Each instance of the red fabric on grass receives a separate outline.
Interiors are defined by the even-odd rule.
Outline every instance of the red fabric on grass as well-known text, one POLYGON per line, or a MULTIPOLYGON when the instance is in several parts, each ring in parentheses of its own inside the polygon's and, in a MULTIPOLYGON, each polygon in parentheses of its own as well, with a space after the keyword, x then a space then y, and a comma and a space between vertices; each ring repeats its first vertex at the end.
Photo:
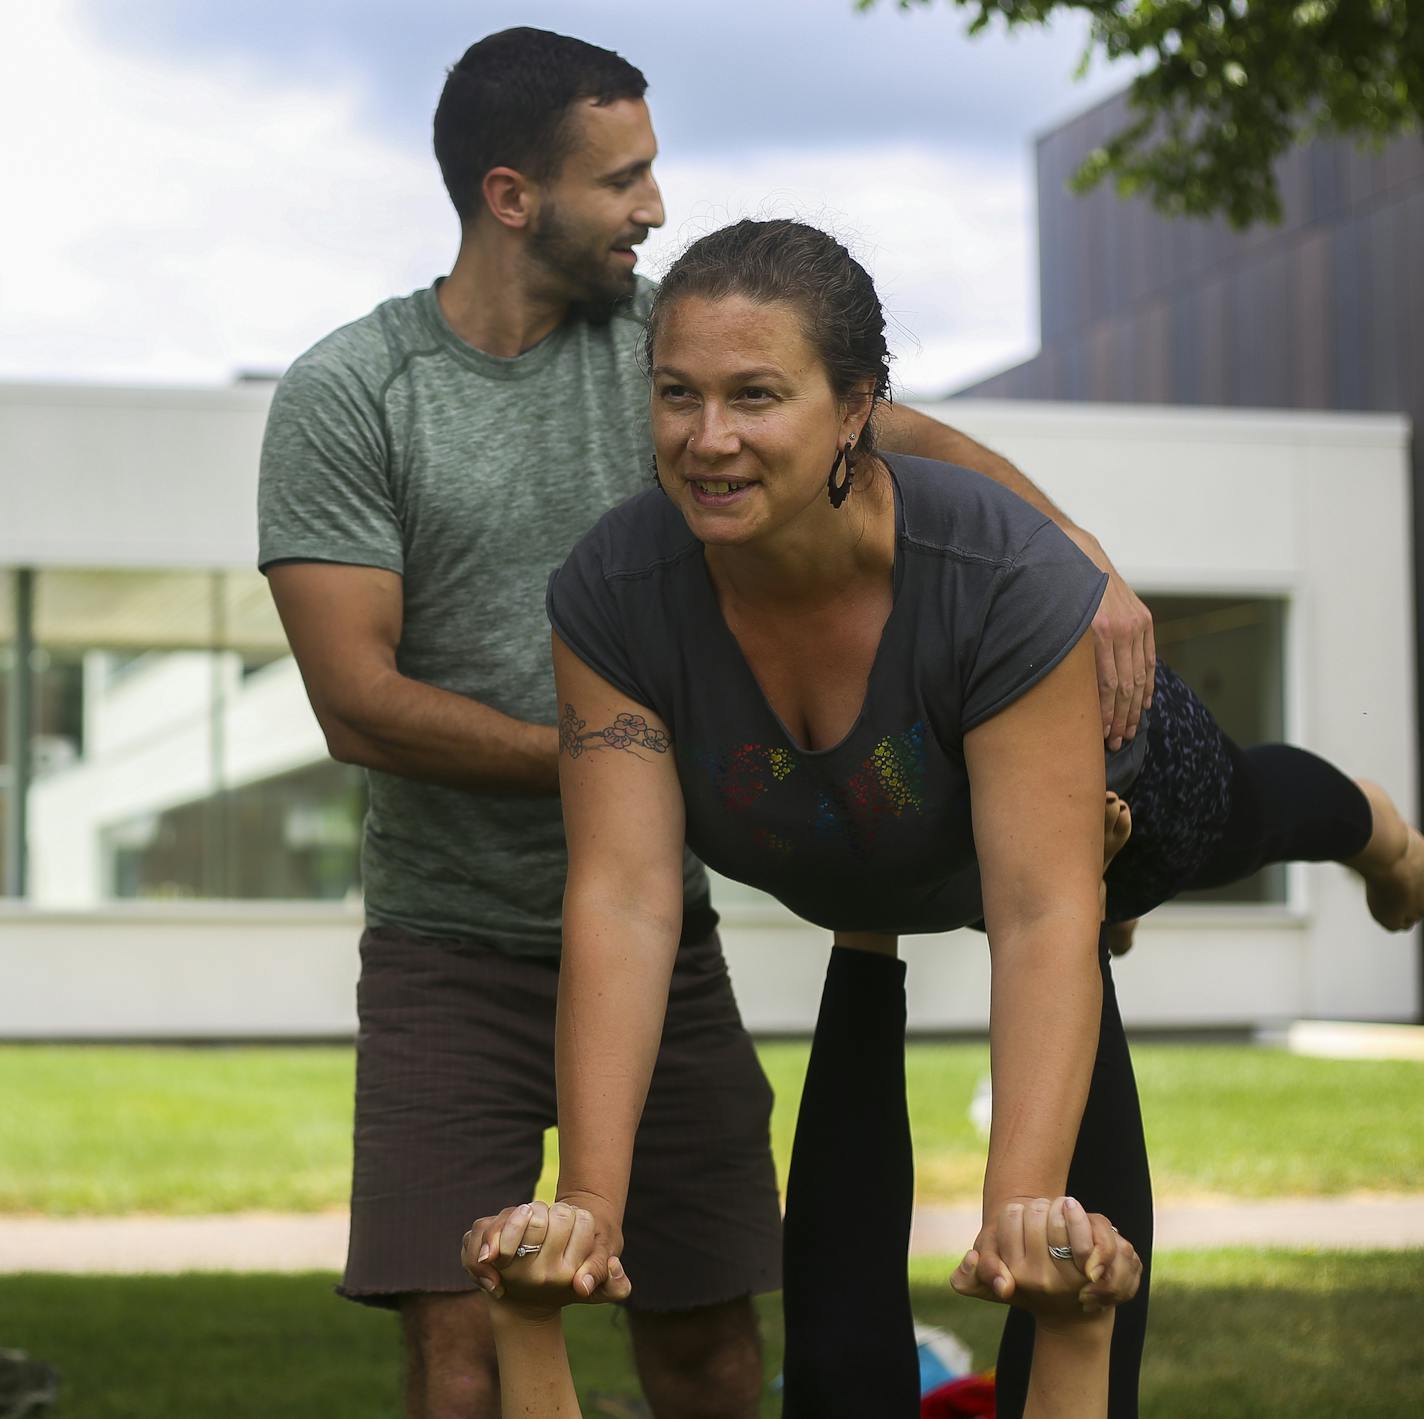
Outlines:
POLYGON ((921 1419, 994 1419, 995 1410, 993 1373, 989 1372, 983 1375, 967 1376, 946 1383, 925 1394, 921 1401, 921 1419))

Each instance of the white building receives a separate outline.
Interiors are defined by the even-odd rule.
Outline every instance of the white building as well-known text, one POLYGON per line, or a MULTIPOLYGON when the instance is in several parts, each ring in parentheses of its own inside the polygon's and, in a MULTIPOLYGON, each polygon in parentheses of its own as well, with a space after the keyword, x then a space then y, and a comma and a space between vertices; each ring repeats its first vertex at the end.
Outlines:
MULTIPOLYGON (((0 841, 22 897, 0 903, 0 1038, 317 1037, 351 1033, 360 909, 352 884, 360 776, 329 761, 254 562, 256 457, 271 386, 162 390, 0 385, 0 647, 9 653, 7 734, 0 731, 0 793, 10 830, 0 841), (16 775, 13 744, 31 737, 33 775, 16 775), (31 674, 16 674, 16 643, 31 674)), ((1409 427, 1397 417, 957 401, 939 412, 1013 459, 1099 537, 1157 614, 1160 652, 1193 681, 1237 738, 1288 738, 1384 785, 1411 809, 1415 754, 1407 492, 1409 427)), ((1130 1027, 1249 1027, 1302 1017, 1413 1019, 1419 994, 1415 945, 1370 923, 1357 881, 1329 865, 1272 872, 1221 899, 1169 905, 1150 917, 1116 976, 1130 1027)), ((829 938, 745 889, 719 883, 725 942, 746 1019, 757 1030, 808 1030, 829 938)), ((980 934, 910 939, 912 1028, 981 1029, 987 1017, 988 952, 980 934)))

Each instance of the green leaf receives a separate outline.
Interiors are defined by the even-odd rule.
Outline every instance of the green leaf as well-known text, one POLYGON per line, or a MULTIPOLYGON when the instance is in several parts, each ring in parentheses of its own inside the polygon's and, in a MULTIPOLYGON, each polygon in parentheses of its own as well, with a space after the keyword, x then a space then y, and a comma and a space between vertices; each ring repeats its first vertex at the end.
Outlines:
MULTIPOLYGON (((1137 61, 1137 74, 1128 91, 1133 121, 1081 165, 1070 185, 1083 192, 1110 178, 1119 193, 1141 193, 1162 211, 1205 217, 1223 213, 1235 227, 1280 220, 1281 204, 1274 169, 1291 146, 1322 136, 1344 137, 1369 146, 1424 127, 1424 4, 1398 0, 1131 0, 896 0, 900 12, 935 6, 968 14, 971 36, 999 19, 1009 28, 1046 24, 1066 13, 1088 17, 1091 40, 1073 72, 1081 79, 1096 52, 1111 61, 1137 61)), ((877 9, 877 0, 852 0, 859 12, 877 9)))

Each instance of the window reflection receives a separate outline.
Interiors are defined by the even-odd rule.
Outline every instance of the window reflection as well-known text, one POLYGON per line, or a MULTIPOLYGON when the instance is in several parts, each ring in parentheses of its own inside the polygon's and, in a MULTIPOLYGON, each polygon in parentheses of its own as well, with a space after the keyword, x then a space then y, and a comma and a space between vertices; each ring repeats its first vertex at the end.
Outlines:
POLYGON ((33 652, 29 664, 31 723, 27 896, 37 906, 82 907, 125 898, 248 898, 341 900, 358 892, 360 823, 364 810, 364 780, 359 770, 330 761, 263 580, 255 571, 43 570, 35 575, 33 652))
POLYGON ((12 743, 10 706, 12 690, 12 674, 15 649, 15 601, 14 573, 0 567, 0 893, 10 892, 14 886, 9 880, 12 872, 11 841, 12 822, 11 786, 13 774, 11 757, 12 743))
MULTIPOLYGON (((1284 646, 1285 602, 1279 598, 1142 596, 1152 612, 1158 653, 1204 701, 1226 734, 1243 746, 1284 740, 1284 646)), ((1286 900, 1286 867, 1275 863, 1243 881, 1220 888, 1182 894, 1177 900, 1185 902, 1282 903, 1286 900)))

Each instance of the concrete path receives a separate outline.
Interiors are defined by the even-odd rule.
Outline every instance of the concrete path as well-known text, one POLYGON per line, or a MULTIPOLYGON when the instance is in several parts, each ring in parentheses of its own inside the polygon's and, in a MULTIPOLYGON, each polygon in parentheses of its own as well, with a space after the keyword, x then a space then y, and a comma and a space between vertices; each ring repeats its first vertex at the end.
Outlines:
MULTIPOLYGON (((1278 1199, 1161 1205, 1155 1213, 1155 1249, 1160 1250, 1189 1250, 1228 1246, 1285 1247, 1295 1249, 1397 1249, 1424 1248, 1424 1195, 1278 1199)), ((925 1208, 916 1211, 911 1243, 912 1253, 949 1255, 963 1249, 979 1228, 977 1209, 925 1208)))
MULTIPOLYGON (((220 1216, 83 1218, 0 1217, 0 1273, 31 1271, 108 1274, 175 1273, 187 1271, 274 1271, 339 1270, 344 1262, 347 1218, 343 1211, 310 1215, 247 1213, 220 1216)), ((1167 1205, 1158 1210, 1156 1229, 1158 1250, 1237 1246, 1342 1249, 1424 1248, 1424 1195, 1318 1198, 1167 1205)), ((968 1208, 925 1207, 917 1210, 912 1238, 914 1254, 952 1256, 964 1250, 978 1230, 978 1211, 968 1208)))
POLYGON ((347 1213, 341 1212, 314 1214, 247 1213, 188 1217, 139 1216, 62 1218, 0 1216, 0 1274, 24 1271, 108 1274, 177 1273, 188 1271, 280 1271, 341 1270, 346 1255, 347 1213))

